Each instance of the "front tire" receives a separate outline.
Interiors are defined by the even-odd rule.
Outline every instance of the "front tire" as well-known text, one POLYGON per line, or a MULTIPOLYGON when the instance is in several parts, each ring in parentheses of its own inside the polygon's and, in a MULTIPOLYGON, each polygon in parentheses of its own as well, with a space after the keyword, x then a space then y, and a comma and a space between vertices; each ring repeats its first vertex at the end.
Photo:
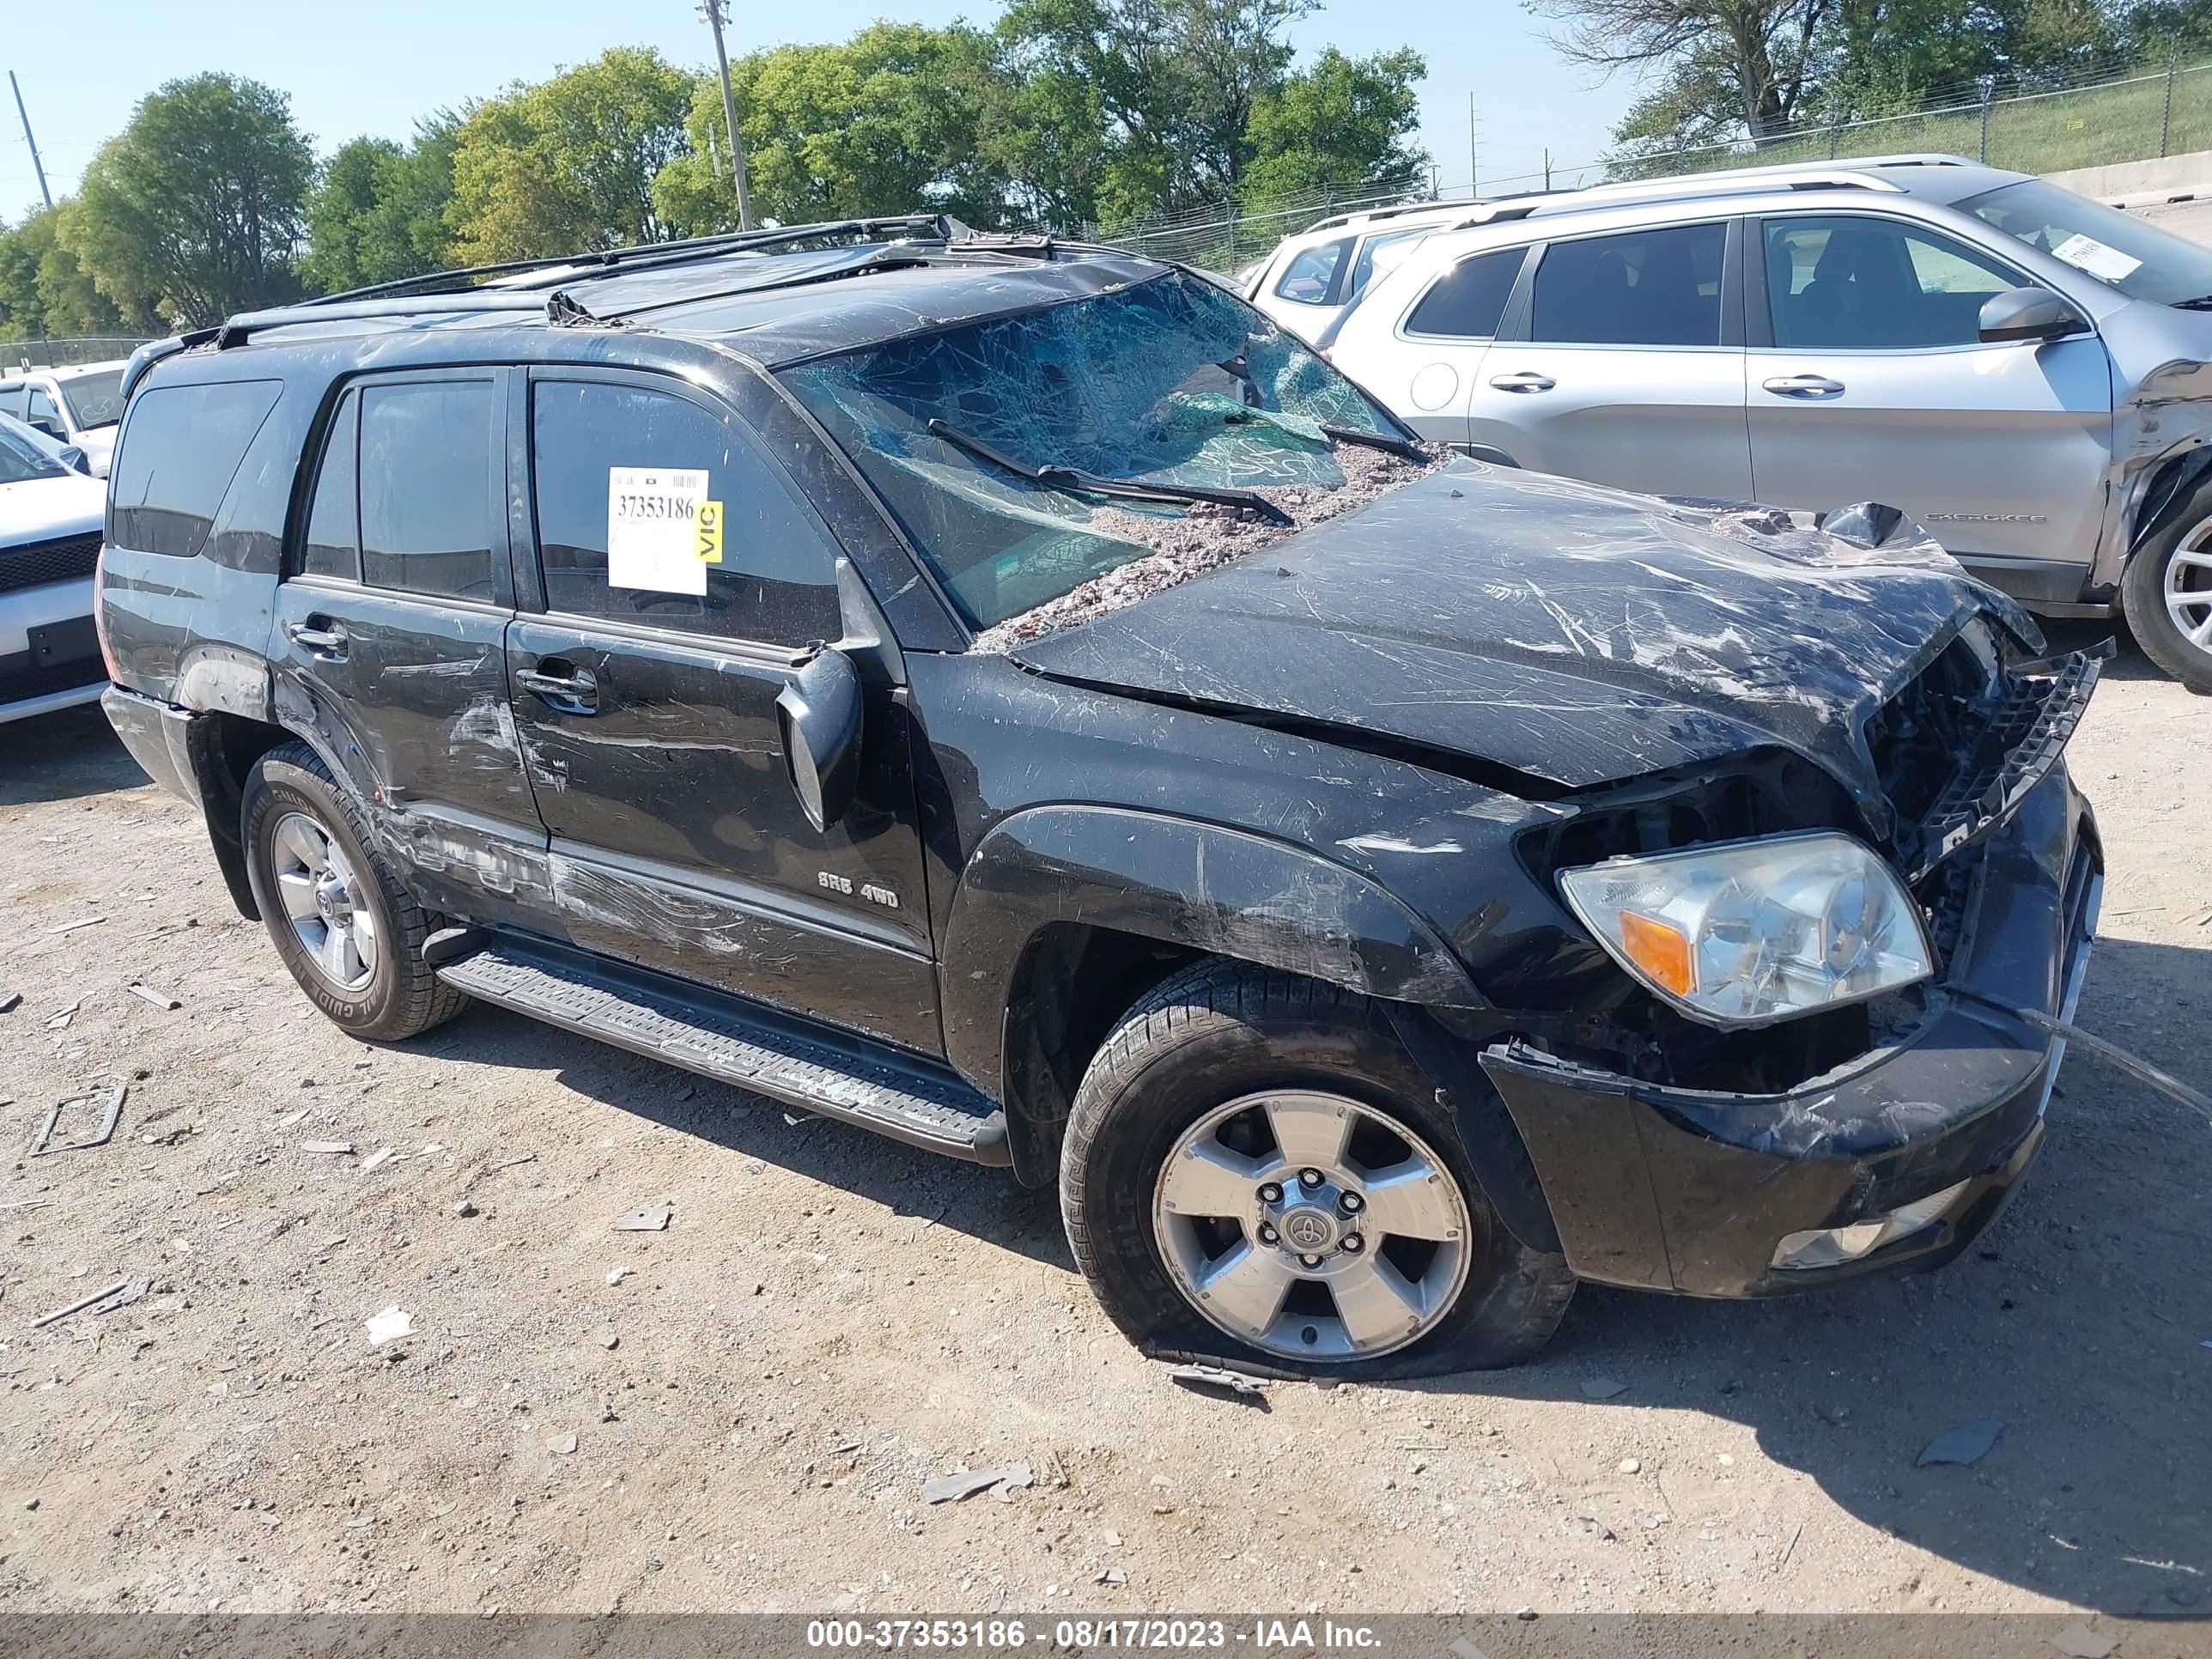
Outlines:
POLYGON ((1060 1191, 1073 1254, 1109 1316, 1140 1348, 1162 1358, 1214 1359, 1276 1375, 1361 1380, 1514 1365, 1541 1350, 1561 1321, 1576 1283, 1563 1258, 1522 1246, 1492 1211, 1437 1091, 1371 1000, 1333 987, 1239 963, 1205 963, 1178 974, 1133 1007, 1107 1037, 1078 1089, 1063 1148, 1060 1191))
POLYGON ((2127 623, 2138 644, 2157 666, 2196 693, 2212 694, 2212 488, 2194 500, 2188 513, 2135 551, 2123 574, 2120 598, 2127 623))
POLYGON ((245 787, 241 820, 249 879, 257 905, 280 957, 303 992, 340 1028, 364 1041, 409 1038, 451 1018, 467 1005, 465 994, 441 982, 422 957, 422 945, 436 921, 408 895, 372 845, 357 808, 310 746, 295 741, 273 749, 254 763, 245 787))

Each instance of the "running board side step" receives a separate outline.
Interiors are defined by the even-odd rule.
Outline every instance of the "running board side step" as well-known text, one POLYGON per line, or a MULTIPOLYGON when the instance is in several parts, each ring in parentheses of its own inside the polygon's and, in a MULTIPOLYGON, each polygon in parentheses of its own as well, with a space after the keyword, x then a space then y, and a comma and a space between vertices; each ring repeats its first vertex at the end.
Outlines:
POLYGON ((735 997, 550 945, 500 936, 465 958, 437 966, 438 977, 471 996, 808 1111, 855 1124, 917 1147, 988 1165, 1010 1165, 1004 1112, 952 1072, 735 997))

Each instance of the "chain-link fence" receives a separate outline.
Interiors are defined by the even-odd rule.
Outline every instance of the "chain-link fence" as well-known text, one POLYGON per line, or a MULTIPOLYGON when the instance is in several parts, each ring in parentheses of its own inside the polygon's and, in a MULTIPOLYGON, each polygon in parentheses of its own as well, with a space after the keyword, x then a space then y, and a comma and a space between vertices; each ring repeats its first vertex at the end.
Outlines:
POLYGON ((90 336, 55 338, 0 340, 0 369, 16 368, 58 368, 126 358, 139 346, 146 343, 149 337, 90 336))
MULTIPOLYGON (((1910 114, 1851 121, 1805 121, 1762 140, 1548 163, 1540 173, 1481 179, 1480 194, 1485 198, 1747 166, 1802 163, 1905 152, 1956 154, 2016 172, 2044 173, 2212 149, 2212 63, 2124 73, 2090 73, 2051 89, 1996 99, 1984 88, 1956 89, 1910 114)), ((1332 215, 1424 200, 1470 200, 1478 195, 1474 184, 1441 189, 1433 176, 1425 187, 1339 186, 1272 204, 1259 213, 1224 204, 1178 217, 1084 227, 1085 240, 1114 243, 1146 254, 1227 273, 1268 254, 1280 240, 1332 215)))

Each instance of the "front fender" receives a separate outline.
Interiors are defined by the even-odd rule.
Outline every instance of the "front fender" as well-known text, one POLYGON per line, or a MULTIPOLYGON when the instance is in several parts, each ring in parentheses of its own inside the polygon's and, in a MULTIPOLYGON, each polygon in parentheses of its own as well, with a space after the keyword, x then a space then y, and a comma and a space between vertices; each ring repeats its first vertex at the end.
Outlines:
POLYGON ((1384 1000, 1473 1010, 1487 1006, 1466 971, 1432 929, 1371 879, 1304 848, 1244 831, 1137 810, 1054 805, 1016 812, 986 834, 966 864, 951 908, 941 954, 947 1058, 972 1082, 995 1097, 1006 1098, 1005 1018, 1028 946, 1045 927, 1072 921, 1295 973, 1384 1000))

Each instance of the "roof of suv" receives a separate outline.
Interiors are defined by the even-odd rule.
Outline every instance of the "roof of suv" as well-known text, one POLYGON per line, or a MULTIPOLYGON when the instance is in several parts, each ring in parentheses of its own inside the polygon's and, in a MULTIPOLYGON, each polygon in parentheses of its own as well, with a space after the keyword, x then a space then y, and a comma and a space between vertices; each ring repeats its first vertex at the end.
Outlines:
POLYGON ((1660 204, 1691 205, 1713 198, 1766 193, 1866 192, 1914 197, 1948 204, 2028 176, 1986 167, 1959 156, 1929 152, 1729 169, 1485 199, 1458 204, 1455 218, 1444 204, 1431 204, 1422 216, 1439 232, 1516 221, 1660 204))
POLYGON ((514 328, 603 331, 622 327, 731 341, 763 367, 782 368, 806 358, 1126 289, 1175 268, 1115 249, 1059 242, 1046 237, 978 234, 954 222, 936 219, 864 222, 792 228, 445 273, 230 318, 224 325, 140 349, 128 380, 133 387, 151 364, 182 351, 226 352, 257 341, 292 345, 369 333, 514 328), (834 241, 837 246, 793 248, 802 241, 834 241))

